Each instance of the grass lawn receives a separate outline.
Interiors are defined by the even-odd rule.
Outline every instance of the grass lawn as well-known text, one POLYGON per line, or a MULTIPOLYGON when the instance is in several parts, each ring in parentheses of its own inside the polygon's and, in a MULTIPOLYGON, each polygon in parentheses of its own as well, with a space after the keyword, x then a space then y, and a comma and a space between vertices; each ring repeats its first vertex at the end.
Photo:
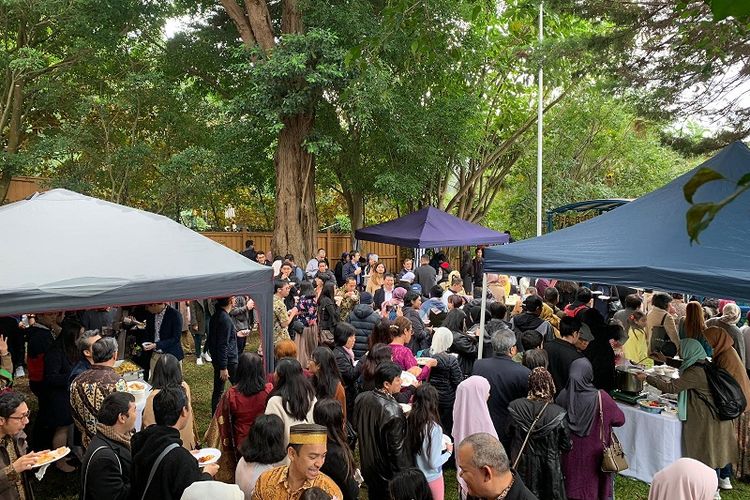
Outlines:
MULTIPOLYGON (((210 409, 213 378, 212 367, 208 363, 203 366, 196 366, 194 356, 187 356, 183 362, 185 379, 191 388, 193 397, 193 406, 196 420, 201 437, 207 428, 210 421, 210 409)), ((78 498, 79 485, 80 477, 78 473, 64 474, 60 472, 54 467, 50 467, 42 481, 33 480, 37 498, 44 500, 73 500, 78 498)), ((646 500, 648 495, 648 485, 640 481, 618 476, 615 485, 615 499, 620 500, 646 500)), ((732 481, 736 489, 722 494, 722 498, 730 500, 750 499, 750 484, 737 481, 732 481)), ((457 499, 456 477, 455 470, 445 470, 446 499, 450 500, 457 499)), ((19 380, 16 386, 18 390, 26 393, 29 397, 29 405, 33 415, 36 409, 36 399, 28 390, 27 378, 19 380)), ((248 343, 247 350, 254 351, 257 347, 257 341, 254 346, 248 343)), ((367 499, 366 490, 363 490, 361 498, 367 499)))

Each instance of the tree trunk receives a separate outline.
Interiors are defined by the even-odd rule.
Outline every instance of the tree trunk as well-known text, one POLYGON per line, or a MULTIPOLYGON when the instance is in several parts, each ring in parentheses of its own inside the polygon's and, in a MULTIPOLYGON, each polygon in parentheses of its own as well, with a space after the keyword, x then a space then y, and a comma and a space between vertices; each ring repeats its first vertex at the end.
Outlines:
POLYGON ((271 247, 274 256, 290 253, 302 261, 299 255, 306 260, 314 255, 317 235, 317 217, 315 201, 315 170, 312 156, 304 149, 303 144, 313 125, 314 117, 312 113, 302 113, 283 119, 284 127, 279 134, 278 145, 275 158, 276 188, 276 205, 273 237, 271 247))
POLYGON ((351 249, 355 248, 356 240, 354 234, 355 230, 360 229, 364 226, 364 197, 363 193, 345 190, 343 194, 347 205, 348 214, 350 219, 352 232, 351 233, 351 249))
MULTIPOLYGON (((12 99, 8 133, 6 149, 5 151, 8 156, 15 155, 20 147, 22 138, 22 124, 24 89, 24 83, 23 79, 19 79, 12 90, 12 99)), ((0 168, 0 203, 4 202, 8 192, 13 173, 13 163, 0 168)))

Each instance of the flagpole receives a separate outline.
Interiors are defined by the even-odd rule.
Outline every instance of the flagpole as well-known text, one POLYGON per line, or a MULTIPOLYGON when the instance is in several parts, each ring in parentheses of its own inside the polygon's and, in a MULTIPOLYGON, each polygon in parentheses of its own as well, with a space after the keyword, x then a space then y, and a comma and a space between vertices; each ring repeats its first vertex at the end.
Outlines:
MULTIPOLYGON (((540 59, 538 78, 538 124, 537 176, 537 236, 542 235, 542 201, 543 145, 543 66, 540 59)), ((540 49, 543 41, 543 1, 541 1, 539 7, 539 20, 538 37, 540 49)))

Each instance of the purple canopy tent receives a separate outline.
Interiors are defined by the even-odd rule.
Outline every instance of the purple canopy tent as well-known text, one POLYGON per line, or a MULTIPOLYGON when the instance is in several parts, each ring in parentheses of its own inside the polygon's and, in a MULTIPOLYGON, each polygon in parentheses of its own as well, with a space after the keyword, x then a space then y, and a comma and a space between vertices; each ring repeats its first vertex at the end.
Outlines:
POLYGON ((427 248, 450 247, 477 245, 495 245, 508 243, 509 236, 505 234, 463 220, 433 207, 427 207, 394 220, 360 229, 355 231, 355 239, 393 244, 405 247, 416 248, 427 248))

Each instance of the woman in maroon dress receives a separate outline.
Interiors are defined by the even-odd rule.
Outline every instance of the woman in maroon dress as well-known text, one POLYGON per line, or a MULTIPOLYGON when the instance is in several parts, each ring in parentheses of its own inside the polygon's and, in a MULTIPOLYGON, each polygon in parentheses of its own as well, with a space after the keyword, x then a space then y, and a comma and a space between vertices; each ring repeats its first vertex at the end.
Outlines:
POLYGON ((624 425, 625 419, 624 414, 606 392, 598 390, 593 386, 593 367, 587 358, 579 358, 571 364, 567 387, 557 396, 556 403, 566 410, 572 442, 572 449, 562 456, 562 467, 565 479, 567 497, 571 500, 607 500, 613 497, 613 474, 601 472, 603 452, 602 434, 606 445, 611 444, 611 428, 624 425))
POLYGON ((215 479, 230 482, 234 481, 234 473, 239 457, 238 448, 245 440, 256 418, 264 413, 268 397, 273 389, 273 385, 265 381, 262 359, 257 354, 246 352, 239 357, 236 375, 238 382, 224 393, 218 405, 205 439, 208 445, 220 449, 222 454, 219 460, 221 477, 218 473, 215 479))

